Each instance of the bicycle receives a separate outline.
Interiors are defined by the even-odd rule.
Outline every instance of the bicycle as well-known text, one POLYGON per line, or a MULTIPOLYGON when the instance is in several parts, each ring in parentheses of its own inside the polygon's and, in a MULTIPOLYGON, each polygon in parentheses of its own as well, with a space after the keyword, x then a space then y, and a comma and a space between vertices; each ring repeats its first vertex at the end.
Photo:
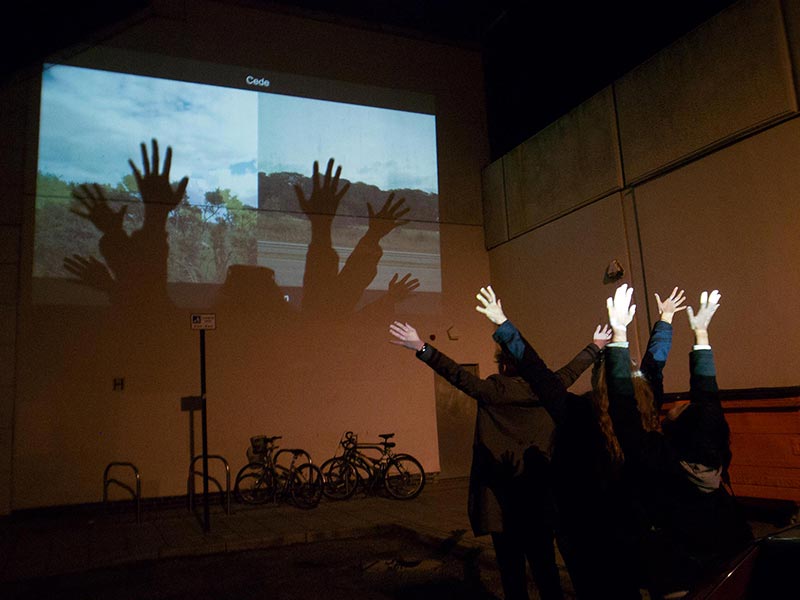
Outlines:
POLYGON ((247 452, 249 463, 240 469, 236 477, 234 488, 235 497, 240 501, 247 504, 259 504, 291 497, 297 507, 307 509, 317 507, 322 496, 323 477, 319 467, 312 463, 309 453, 301 449, 283 449, 276 451, 278 447, 276 443, 283 436, 253 436, 251 440, 251 446, 247 452), (288 466, 279 463, 282 456, 290 457, 288 466))
POLYGON ((330 499, 346 499, 352 497, 359 485, 370 491, 380 483, 391 497, 397 499, 412 499, 418 496, 424 487, 426 480, 424 469, 419 461, 408 453, 395 454, 392 450, 397 444, 389 441, 395 434, 379 434, 383 441, 372 443, 358 443, 357 437, 353 432, 347 431, 339 442, 343 450, 342 456, 335 456, 327 460, 320 466, 323 476, 323 494, 330 499), (376 450, 380 452, 380 457, 369 456, 363 450, 376 450))

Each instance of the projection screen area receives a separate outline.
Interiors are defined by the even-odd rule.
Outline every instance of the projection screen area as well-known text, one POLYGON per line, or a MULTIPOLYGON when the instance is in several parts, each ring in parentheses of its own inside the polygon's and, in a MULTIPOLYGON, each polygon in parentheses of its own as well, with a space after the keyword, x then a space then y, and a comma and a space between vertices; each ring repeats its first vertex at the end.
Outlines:
POLYGON ((442 318, 442 288, 435 96, 420 93, 104 48, 91 48, 64 62, 44 64, 41 87, 35 176, 36 184, 26 216, 26 291, 21 317, 18 400, 15 413, 15 507, 27 507, 95 501, 97 477, 111 461, 133 462, 142 473, 144 497, 183 495, 189 461, 200 452, 199 416, 181 401, 200 392, 199 339, 189 320, 194 313, 215 314, 216 326, 206 341, 209 452, 226 458, 234 473, 248 460, 245 451, 252 435, 283 436, 283 447, 303 447, 319 462, 333 454, 344 431, 354 431, 367 441, 387 432, 396 432, 398 446, 418 456, 428 470, 437 470, 436 424, 428 371, 408 372, 404 350, 388 343, 387 324, 400 317, 423 325, 442 318), (43 496, 40 481, 50 482, 43 496))
POLYGON ((370 228, 384 250, 376 268, 374 250, 354 254, 347 269, 356 272, 348 296, 358 295, 357 305, 367 304, 392 286, 417 280, 417 300, 422 307, 441 291, 439 249, 436 126, 432 97, 406 92, 98 48, 66 64, 46 64, 42 78, 33 272, 34 303, 105 303, 125 274, 142 270, 145 261, 160 261, 150 267, 163 273, 166 259, 167 294, 179 306, 211 306, 222 284, 234 276, 273 278, 284 300, 300 311, 303 305, 304 282, 328 284, 307 268, 307 260, 330 261, 334 251, 339 272, 370 228), (188 176, 184 195, 158 213, 140 193, 130 161, 143 173, 142 142, 152 164, 155 138, 163 165, 168 145, 172 150, 169 178, 174 186, 188 176), (338 191, 349 188, 336 204, 300 203, 294 188, 298 183, 309 197, 314 161, 318 162, 321 182, 330 158, 334 158, 333 175, 341 168, 338 191), (123 234, 102 227, 120 228, 127 237, 140 237, 162 224, 166 225, 168 257, 153 256, 161 242, 156 236, 142 243, 142 256, 130 256, 113 241, 123 234), (114 264, 116 250, 126 254, 122 263, 142 261, 140 265, 114 264), (84 199, 82 203, 72 196, 75 189, 84 199), (96 222, 107 216, 114 224, 96 222), (312 252, 325 243, 323 254, 312 252))

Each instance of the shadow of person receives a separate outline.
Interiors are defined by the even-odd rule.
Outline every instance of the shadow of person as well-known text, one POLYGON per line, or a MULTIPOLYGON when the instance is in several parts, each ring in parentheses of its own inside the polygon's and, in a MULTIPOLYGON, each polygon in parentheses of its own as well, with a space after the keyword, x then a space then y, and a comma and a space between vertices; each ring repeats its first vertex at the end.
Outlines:
POLYGON ((282 290, 275 281, 275 272, 271 268, 255 265, 236 264, 228 267, 225 281, 218 291, 217 299, 214 306, 220 318, 228 324, 234 326, 238 323, 254 332, 262 332, 266 330, 290 326, 298 313, 287 301, 282 290))
POLYGON ((384 323, 394 317, 395 307, 401 302, 412 294, 420 286, 420 282, 409 273, 400 278, 398 273, 395 273, 389 282, 387 289, 383 294, 373 301, 359 309, 355 316, 366 321, 384 323))
MULTIPOLYGON (((381 208, 377 212, 370 202, 366 202, 367 218, 367 229, 339 269, 340 257, 333 244, 332 225, 342 199, 351 187, 348 181, 340 185, 341 165, 333 171, 334 161, 332 157, 328 162, 324 176, 320 176, 318 161, 314 161, 310 193, 299 184, 295 184, 295 191, 300 208, 311 222, 311 240, 308 247, 303 282, 302 313, 311 318, 330 318, 338 320, 352 316, 367 287, 372 283, 378 272, 377 267, 384 253, 379 242, 390 232, 408 222, 402 219, 409 211, 403 198, 396 200, 394 193, 390 193, 381 208)), ((399 273, 395 275, 389 287, 386 302, 396 301, 404 296, 401 289, 412 291, 418 287, 419 281, 411 279, 411 273, 398 282, 399 273)))
POLYGON ((107 292, 112 306, 131 309, 136 313, 143 314, 142 309, 146 307, 149 313, 174 307, 167 290, 167 266, 169 247, 166 226, 169 212, 183 200, 189 177, 183 177, 174 187, 169 179, 172 156, 171 146, 167 148, 163 167, 160 163, 158 142, 152 139, 152 155, 148 157, 147 144, 141 143, 142 171, 129 159, 144 210, 143 226, 129 234, 124 227, 128 206, 123 206, 118 210, 114 210, 103 189, 97 184, 81 186, 72 193, 76 203, 71 212, 92 223, 100 233, 99 250, 105 264, 92 257, 73 255, 64 259, 64 268, 80 283, 107 292))

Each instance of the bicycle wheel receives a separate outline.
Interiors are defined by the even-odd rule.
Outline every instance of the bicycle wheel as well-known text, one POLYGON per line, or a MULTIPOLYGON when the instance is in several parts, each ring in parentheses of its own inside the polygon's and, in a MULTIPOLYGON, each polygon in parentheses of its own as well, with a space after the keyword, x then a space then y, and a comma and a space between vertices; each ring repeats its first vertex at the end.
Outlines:
POLYGON ((385 471, 384 482, 385 489, 392 497, 398 499, 412 499, 420 494, 425 484, 425 473, 419 461, 409 454, 399 454, 390 459, 385 471))
POLYGON ((341 457, 335 457, 325 461, 320 468, 323 478, 323 484, 322 491, 325 496, 331 499, 338 500, 342 500, 352 497, 355 492, 358 482, 355 470, 350 463, 341 457))
POLYGON ((291 471, 287 468, 277 464, 273 466, 274 488, 274 497, 276 501, 284 500, 290 493, 291 483, 291 471))
POLYGON ((323 476, 320 468, 312 463, 303 463, 294 471, 292 481, 291 494, 296 506, 306 509, 316 507, 319 503, 323 493, 323 476))
POLYGON ((273 499, 275 492, 274 478, 272 474, 269 470, 265 469, 263 463, 250 463, 241 469, 237 475, 234 487, 234 493, 237 500, 247 504, 263 504, 273 499))

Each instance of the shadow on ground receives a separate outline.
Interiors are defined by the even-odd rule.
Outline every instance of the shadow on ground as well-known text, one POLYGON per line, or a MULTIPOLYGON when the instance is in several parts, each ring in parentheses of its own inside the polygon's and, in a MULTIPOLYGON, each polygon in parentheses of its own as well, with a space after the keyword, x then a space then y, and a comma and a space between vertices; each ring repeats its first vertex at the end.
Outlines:
POLYGON ((142 600, 234 600, 301 600, 314 599, 337 600, 367 599, 422 600, 496 600, 502 597, 499 575, 489 561, 481 559, 481 549, 464 549, 456 544, 461 531, 445 542, 429 543, 413 532, 399 528, 393 532, 373 536, 335 540, 243 552, 149 561, 75 574, 46 577, 0 585, 1 596, 7 600, 142 600))

